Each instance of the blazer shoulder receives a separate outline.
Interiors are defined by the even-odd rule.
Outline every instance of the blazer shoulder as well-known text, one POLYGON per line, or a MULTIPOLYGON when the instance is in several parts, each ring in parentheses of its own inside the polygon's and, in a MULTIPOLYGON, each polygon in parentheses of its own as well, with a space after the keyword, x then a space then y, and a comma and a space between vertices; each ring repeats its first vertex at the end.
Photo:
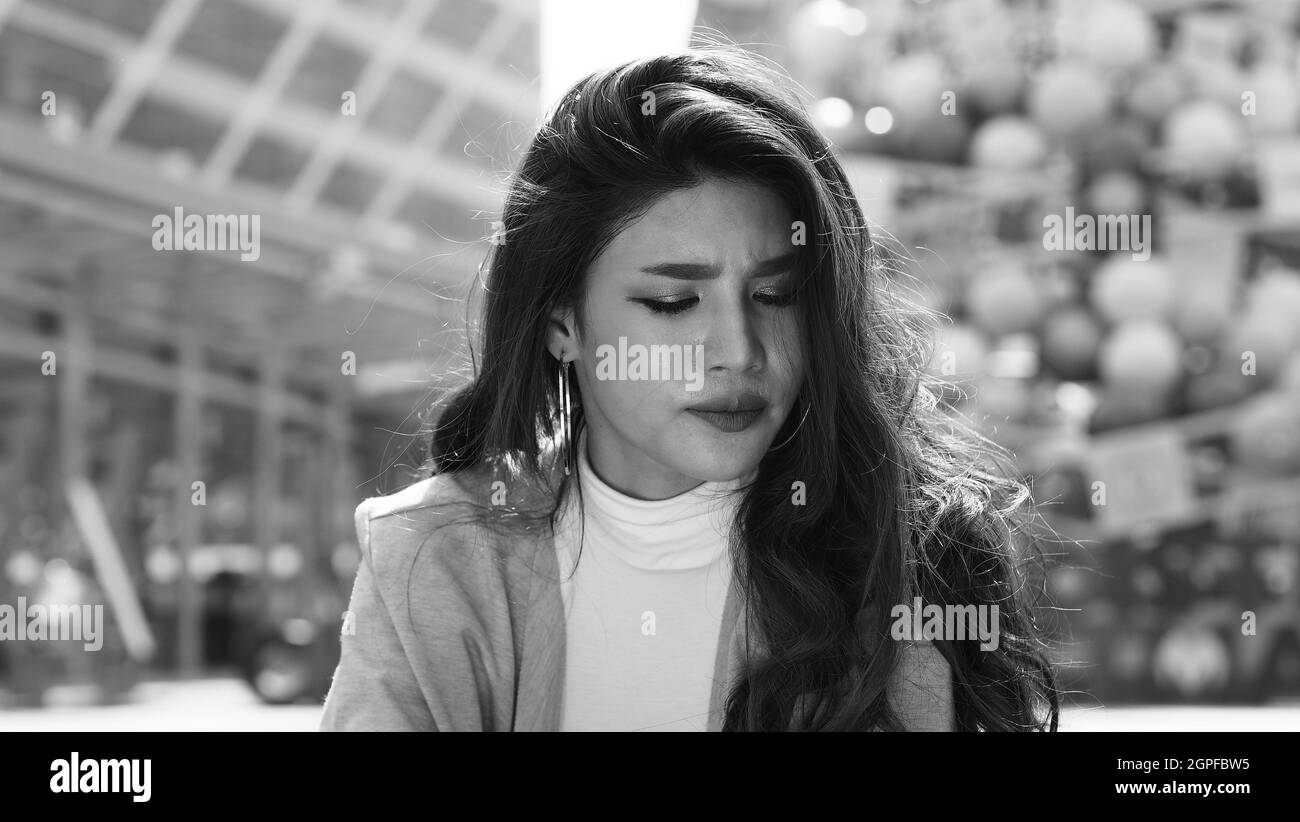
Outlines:
POLYGON ((473 501, 473 494, 465 487, 464 480, 453 474, 436 474, 409 484, 398 491, 365 499, 356 508, 357 522, 372 521, 428 509, 434 509, 459 502, 473 501))
POLYGON ((490 722, 490 727, 509 727, 510 671, 523 639, 515 637, 524 612, 516 603, 525 601, 504 562, 490 561, 509 540, 499 540, 474 517, 456 512, 458 502, 476 500, 476 481, 444 473, 413 482, 395 493, 367 498, 356 507, 355 518, 361 557, 348 606, 353 633, 342 635, 340 661, 327 698, 322 726, 327 729, 432 730, 475 729, 490 722))
POLYGON ((500 578, 522 553, 529 568, 534 564, 529 549, 539 547, 539 525, 527 520, 518 523, 510 517, 511 503, 524 501, 525 493, 507 480, 508 475, 488 465, 452 473, 434 474, 391 494, 367 498, 355 508, 355 527, 364 562, 369 564, 384 590, 414 576, 425 582, 451 576, 466 584, 473 578, 477 584, 501 584, 487 580, 500 578))
POLYGON ((358 529, 365 523, 390 518, 409 518, 422 513, 433 513, 470 506, 486 510, 498 509, 513 510, 521 506, 535 507, 546 501, 546 492, 536 484, 514 476, 501 467, 484 464, 466 470, 436 474, 414 482, 393 493, 367 498, 357 506, 355 515, 358 529))

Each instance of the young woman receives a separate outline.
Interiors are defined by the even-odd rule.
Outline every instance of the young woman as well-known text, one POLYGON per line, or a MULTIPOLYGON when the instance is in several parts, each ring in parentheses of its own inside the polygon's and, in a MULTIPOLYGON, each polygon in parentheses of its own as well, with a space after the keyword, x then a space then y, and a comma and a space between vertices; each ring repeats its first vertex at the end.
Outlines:
POLYGON ((778 70, 736 48, 713 46, 626 64, 576 83, 548 116, 515 173, 489 259, 476 378, 447 405, 432 436, 432 476, 395 494, 369 499, 356 510, 363 556, 343 630, 341 658, 325 707, 322 729, 542 730, 1056 730, 1059 704, 1052 673, 1024 596, 1023 485, 1004 477, 997 450, 973 437, 958 438, 928 383, 925 315, 899 294, 839 163, 778 70), (913 632, 914 605, 993 618, 994 642, 961 630, 913 632))

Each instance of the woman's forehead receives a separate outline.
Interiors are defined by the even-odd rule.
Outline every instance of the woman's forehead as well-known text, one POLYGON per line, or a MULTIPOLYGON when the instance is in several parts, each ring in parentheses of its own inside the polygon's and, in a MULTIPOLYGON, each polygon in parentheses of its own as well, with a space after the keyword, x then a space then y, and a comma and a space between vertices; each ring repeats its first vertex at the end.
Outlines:
POLYGON ((719 180, 708 180, 694 187, 671 192, 662 197, 614 238, 602 256, 611 262, 637 262, 637 267, 657 263, 698 263, 718 266, 749 265, 788 252, 792 246, 791 216, 787 207, 777 194, 761 185, 719 180))

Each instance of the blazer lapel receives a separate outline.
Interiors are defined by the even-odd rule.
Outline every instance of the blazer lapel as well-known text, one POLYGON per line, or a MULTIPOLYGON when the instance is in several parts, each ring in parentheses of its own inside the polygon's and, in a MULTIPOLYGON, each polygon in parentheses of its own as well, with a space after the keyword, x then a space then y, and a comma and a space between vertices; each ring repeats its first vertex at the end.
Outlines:
POLYGON ((533 563, 521 571, 527 590, 521 657, 518 661, 518 688, 516 698, 514 731, 559 731, 563 693, 565 630, 563 604, 558 581, 558 564, 553 536, 544 528, 547 533, 538 536, 533 563))
POLYGON ((709 703, 709 712, 706 730, 712 732, 721 731, 725 713, 725 700, 734 684, 733 680, 739 673, 744 660, 744 653, 747 643, 747 626, 744 617, 743 598, 738 581, 733 573, 726 599, 715 659, 714 675, 709 703))

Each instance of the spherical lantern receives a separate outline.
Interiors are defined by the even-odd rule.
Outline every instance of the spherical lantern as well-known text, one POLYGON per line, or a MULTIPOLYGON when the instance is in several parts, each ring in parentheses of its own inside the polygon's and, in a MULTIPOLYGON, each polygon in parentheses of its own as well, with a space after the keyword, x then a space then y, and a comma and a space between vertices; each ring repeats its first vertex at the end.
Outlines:
POLYGON ((1124 108, 1130 115, 1135 116, 1150 124, 1160 123, 1181 103, 1185 101, 1189 92, 1188 83, 1179 69, 1169 63, 1158 63, 1144 70, 1133 82, 1124 99, 1124 108))
POLYGON ((1091 284, 1090 299, 1101 316, 1113 323, 1142 319, 1158 319, 1168 315, 1174 299, 1175 285, 1173 275, 1164 262, 1157 258, 1137 262, 1126 255, 1114 255, 1096 272, 1091 284))
POLYGON ((1024 170, 1040 166, 1046 157, 1048 149, 1047 139, 1040 128, 1030 120, 1016 116, 1002 116, 991 119, 980 126, 971 142, 970 153, 971 162, 975 167, 1008 170, 1024 170))
POLYGON ((1050 134, 1064 138, 1071 137, 1086 129, 1097 126, 1106 120, 1110 111, 1109 89, 1104 77, 1088 64, 1068 61, 1047 66, 1035 80, 1029 96, 1029 110, 1033 118, 1050 134))
POLYGON ((1172 306, 1172 324, 1181 336, 1190 342, 1205 343, 1215 340, 1229 324, 1232 315, 1231 298, 1221 290, 1191 283, 1177 289, 1172 306))
POLYGON ((1179 107, 1167 119, 1164 130, 1167 155, 1173 170, 1195 180, 1215 180, 1227 175, 1234 169, 1248 149, 1240 115, 1235 115, 1222 106, 1208 101, 1194 101, 1179 107))
POLYGON ((1026 270, 1017 264, 1009 262, 1003 265, 986 269, 975 276, 968 290, 966 301, 970 316, 980 328, 995 336, 1031 330, 1041 318, 1043 303, 1038 284, 1026 270))
POLYGON ((1155 26, 1149 15, 1142 9, 1130 3, 1119 0, 1108 0, 1092 7, 1084 23, 1081 35, 1081 49, 1084 56, 1098 66, 1108 69, 1129 69, 1147 62, 1156 51, 1158 44, 1155 26))
POLYGON ((955 85, 940 57, 930 53, 915 53, 901 58, 888 65, 881 79, 881 92, 884 105, 890 109, 897 121, 906 126, 925 122, 935 115, 940 115, 945 92, 954 91, 955 85))
POLYGON ((1158 393, 1168 390, 1181 375, 1181 342, 1167 326, 1154 320, 1145 319, 1126 322, 1116 327, 1102 342, 1099 359, 1101 376, 1109 388, 1137 393, 1158 393))
POLYGON ((1297 115, 1300 110, 1300 92, 1297 88, 1296 79, 1284 66, 1273 63, 1256 67, 1243 78, 1240 103, 1247 127, 1254 133, 1262 135, 1279 135, 1295 133, 1297 126, 1297 115))
POLYGON ((1094 373, 1100 344, 1103 337, 1103 329, 1094 314, 1078 306, 1064 308, 1048 315, 1043 324, 1042 356, 1047 365, 1063 380, 1078 380, 1087 379, 1094 373))
POLYGON ((1100 174, 1088 184, 1085 195, 1094 212, 1101 214, 1138 214, 1143 211, 1146 197, 1142 183, 1135 175, 1124 171, 1107 171, 1100 174))
POLYGON ((1300 328, 1294 315, 1289 315, 1264 308, 1254 307, 1231 321, 1231 326, 1222 347, 1223 357, 1236 363, 1246 377, 1270 383, 1279 377, 1283 367, 1297 347, 1297 332, 1300 328))

